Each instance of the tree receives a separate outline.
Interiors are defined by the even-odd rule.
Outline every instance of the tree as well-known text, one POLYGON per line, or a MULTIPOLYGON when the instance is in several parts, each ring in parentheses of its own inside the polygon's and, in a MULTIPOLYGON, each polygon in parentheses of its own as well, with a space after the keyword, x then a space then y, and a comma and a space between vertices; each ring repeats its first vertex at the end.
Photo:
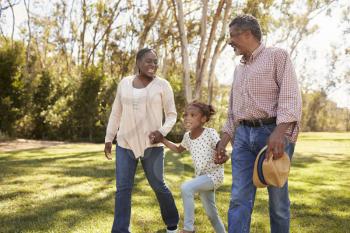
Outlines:
POLYGON ((88 67, 90 68, 84 71, 80 85, 77 91, 75 92, 71 108, 70 124, 73 126, 73 130, 72 134, 77 138, 84 138, 92 141, 97 132, 95 131, 97 122, 98 122, 100 109, 99 108, 100 103, 99 94, 100 94, 102 85, 105 80, 105 76, 101 73, 101 69, 97 67, 88 67))
MULTIPOLYGON (((197 39, 199 42, 199 46, 197 54, 195 74, 195 86, 193 92, 193 99, 200 99, 201 95, 203 82, 208 78, 208 67, 211 60, 211 66, 210 70, 212 75, 209 79, 209 85, 211 86, 213 75, 218 55, 220 52, 224 39, 228 17, 230 13, 232 1, 220 0, 217 5, 216 10, 212 18, 208 17, 208 8, 209 4, 208 1, 202 1, 202 10, 200 15, 199 24, 200 33, 199 31, 197 39), (222 28, 218 40, 216 30, 221 18, 221 13, 224 8, 226 5, 224 16, 222 20, 222 28), (214 41, 218 41, 213 55, 212 54, 212 49, 214 45, 214 41), (207 31, 208 23, 210 24, 210 32, 207 36, 207 31), (209 23, 207 18, 210 18, 209 23)), ((189 80, 189 73, 190 66, 188 63, 189 58, 187 36, 184 28, 186 24, 194 24, 190 22, 185 22, 184 18, 183 5, 184 5, 182 0, 173 1, 174 16, 176 14, 177 23, 181 40, 181 51, 184 68, 183 76, 184 82, 184 90, 187 102, 192 101, 192 92, 191 83, 189 80)), ((192 3, 188 3, 190 6, 192 3)), ((189 6, 188 9, 192 9, 189 6)))
POLYGON ((23 100, 23 92, 24 84, 22 78, 22 69, 24 65, 24 49, 22 44, 18 42, 14 42, 10 44, 2 41, 0 48, 0 113, 0 131, 4 132, 10 135, 10 136, 15 134, 15 122, 20 118, 22 114, 23 100))
MULTIPOLYGON (((218 112, 211 126, 220 128, 226 116, 229 87, 220 85, 215 74, 216 65, 226 46, 226 38, 229 20, 241 13, 253 14, 260 22, 265 40, 270 44, 288 46, 293 57, 299 56, 301 42, 316 30, 311 24, 316 15, 333 12, 334 0, 320 0, 303 2, 266 0, 262 1, 252 0, 237 2, 230 0, 222 0, 194 2, 189 0, 149 0, 145 1, 107 0, 86 0, 72 1, 60 0, 49 2, 4 0, 0 2, 1 15, 7 9, 10 17, 7 23, 9 30, 6 36, 1 26, 0 65, 1 79, 0 90, 1 104, 0 129, 8 134, 40 138, 86 140, 102 140, 116 88, 121 78, 134 73, 136 51, 145 46, 154 48, 158 55, 160 69, 158 75, 170 81, 174 90, 179 118, 172 136, 178 141, 184 131, 181 118, 186 104, 196 98, 211 103, 217 107, 218 112), (29 19, 19 27, 19 35, 14 35, 14 15, 11 10, 18 3, 24 4, 29 19), (12 36, 20 38, 24 43, 13 41, 12 36), (300 4, 304 10, 295 10, 295 4, 300 4), (43 15, 41 11, 51 9, 43 15)), ((350 52, 348 41, 349 29, 349 9, 345 3, 344 10, 344 34, 343 45, 337 46, 328 53, 327 72, 323 72, 325 84, 319 86, 318 90, 310 88, 316 84, 312 76, 313 70, 305 64, 299 73, 302 82, 305 105, 304 114, 307 130, 334 130, 349 129, 349 111, 339 108, 328 99, 329 92, 349 83, 348 56, 350 52)))
POLYGON ((297 48, 301 41, 313 33, 317 30, 317 26, 310 27, 311 22, 314 18, 322 13, 327 11, 331 11, 331 5, 337 1, 333 0, 325 0, 307 1, 304 6, 305 10, 297 10, 294 6, 298 2, 285 0, 280 3, 275 2, 272 6, 272 9, 277 11, 281 13, 278 17, 274 18, 271 17, 267 18, 267 25, 268 32, 273 32, 279 36, 272 38, 270 35, 273 45, 287 44, 285 47, 289 49, 289 53, 294 61, 297 56, 297 48))
POLYGON ((53 100, 53 92, 52 77, 49 71, 42 71, 42 73, 37 77, 38 81, 38 85, 35 89, 33 95, 33 106, 31 115, 33 116, 33 128, 31 133, 34 138, 39 139, 47 138, 51 131, 48 123, 46 120, 46 114, 48 109, 50 105, 54 103, 53 100))
POLYGON ((31 24, 30 7, 30 0, 24 0, 25 10, 26 8, 27 15, 28 21, 27 19, 28 31, 28 40, 26 48, 26 62, 27 72, 28 70, 28 66, 30 53, 31 45, 32 36, 31 29, 31 24))
POLYGON ((222 20, 222 24, 221 33, 216 44, 212 58, 209 71, 208 86, 208 104, 212 104, 213 100, 214 82, 215 79, 214 74, 217 61, 220 55, 226 46, 225 40, 228 22, 228 18, 231 14, 232 8, 232 0, 228 0, 226 4, 225 9, 224 16, 222 20))
MULTIPOLYGON (((173 0, 174 14, 176 18, 177 23, 181 39, 181 53, 183 68, 183 85, 184 95, 187 102, 190 102, 192 99, 192 91, 190 85, 190 68, 188 50, 188 45, 187 34, 184 27, 184 20, 183 5, 181 0, 176 0, 176 4, 174 0, 173 0), (177 4, 177 8, 176 10, 176 6, 177 4), (177 15, 176 13, 177 10, 177 15)), ((206 0, 205 3, 207 3, 206 0)))
MULTIPOLYGON (((0 17, 2 13, 2 12, 7 9, 10 8, 12 15, 12 23, 11 40, 12 45, 13 47, 13 42, 15 26, 15 21, 14 6, 19 4, 20 0, 16 1, 6 0, 7 4, 7 5, 2 6, 0 3, 0 17)), ((4 38, 6 37, 4 36, 3 36, 4 38)), ((2 32, 2 27, 1 30, 2 32)), ((6 38, 5 40, 7 40, 6 38)))

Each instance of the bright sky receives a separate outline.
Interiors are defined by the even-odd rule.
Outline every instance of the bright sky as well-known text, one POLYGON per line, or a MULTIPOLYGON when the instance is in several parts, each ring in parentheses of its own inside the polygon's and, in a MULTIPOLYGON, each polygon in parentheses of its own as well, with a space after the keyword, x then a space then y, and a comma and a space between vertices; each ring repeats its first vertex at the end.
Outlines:
MULTIPOLYGON (((331 53, 332 46, 341 49, 350 48, 350 25, 346 25, 342 20, 341 13, 337 7, 341 5, 350 7, 350 2, 347 0, 339 0, 333 8, 333 13, 330 17, 323 14, 317 16, 312 23, 319 26, 319 30, 311 36, 304 40, 298 49, 298 55, 295 63, 295 67, 298 73, 306 71, 301 69, 300 68, 306 57, 307 64, 307 72, 312 78, 316 88, 321 85, 328 73, 329 67, 327 57, 331 53), (347 35, 345 36, 341 33, 347 29, 349 30, 347 35), (314 54, 315 58, 311 57, 310 53, 314 54)), ((219 58, 216 69, 216 75, 220 83, 225 84, 231 84, 232 80, 232 76, 235 66, 239 63, 239 58, 234 58, 234 54, 232 48, 227 46, 219 58)), ((339 107, 346 107, 350 108, 350 86, 342 86, 330 93, 329 97, 338 104, 339 107)), ((18 39, 19 26, 24 24, 27 18, 23 2, 15 7, 16 23, 15 34, 18 39)), ((9 9, 2 14, 0 21, 6 34, 9 36, 12 23, 12 17, 9 9), (6 21, 7 25, 3 26, 6 21)), ((350 70, 350 56, 345 58, 342 58, 337 67, 337 72, 340 73, 344 70, 350 70)))

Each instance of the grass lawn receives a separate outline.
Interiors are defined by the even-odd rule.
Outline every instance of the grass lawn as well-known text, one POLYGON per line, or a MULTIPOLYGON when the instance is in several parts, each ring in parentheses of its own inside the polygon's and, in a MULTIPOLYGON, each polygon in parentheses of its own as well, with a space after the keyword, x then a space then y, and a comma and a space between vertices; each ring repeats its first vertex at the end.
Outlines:
MULTIPOLYGON (((64 144, 46 148, 0 152, 0 233, 27 232, 63 233, 68 232, 110 232, 113 216, 115 183, 114 172, 114 162, 103 159, 103 144, 64 144)), ((350 133, 302 133, 296 147, 289 181, 291 203, 291 232, 338 233, 350 232, 350 133)), ((139 164, 135 182, 133 194, 132 225, 132 233, 143 233, 164 232, 164 227, 156 199, 145 178, 139 164)), ((187 154, 179 155, 167 152, 165 170, 166 180, 175 197, 181 216, 183 212, 182 203, 179 193, 179 187, 182 182, 192 176, 193 172, 190 158, 187 154)), ((267 191, 259 188, 257 195, 252 221, 251 232, 261 233, 269 232, 269 225, 267 191)), ((218 191, 216 195, 219 212, 226 226, 227 222, 226 216, 230 194, 231 171, 229 163, 225 168, 226 179, 224 184, 218 191)), ((214 232, 197 198, 196 221, 197 233, 209 233, 214 232)))

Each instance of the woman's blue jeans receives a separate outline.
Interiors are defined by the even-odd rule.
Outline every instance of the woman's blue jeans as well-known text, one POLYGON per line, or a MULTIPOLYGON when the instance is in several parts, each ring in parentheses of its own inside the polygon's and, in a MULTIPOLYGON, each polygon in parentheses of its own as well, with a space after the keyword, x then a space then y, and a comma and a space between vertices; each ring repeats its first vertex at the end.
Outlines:
MULTIPOLYGON (((134 179, 138 161, 131 150, 117 146, 116 151, 116 187, 117 187, 115 199, 115 207, 114 220, 112 229, 112 233, 129 233, 131 210, 131 194, 134 183, 134 179)), ((161 212, 162 218, 166 226, 177 226, 179 219, 178 211, 173 198, 172 194, 166 185, 163 178, 164 158, 164 151, 163 147, 153 147, 145 149, 144 157, 140 159, 145 175, 158 200, 161 212)))
MULTIPOLYGON (((252 180, 254 164, 257 155, 261 148, 265 146, 270 135, 276 126, 275 124, 265 125, 260 127, 238 126, 235 133, 235 136, 231 158, 232 168, 232 188, 230 204, 228 212, 228 233, 244 233, 250 231, 251 216, 253 209, 256 191, 256 188, 253 184, 252 180)), ((290 202, 288 192, 288 181, 282 188, 268 187, 269 201, 270 226, 272 233, 288 233, 290 224, 290 202)), ((287 142, 285 149, 291 159, 292 157, 295 144, 287 142)))

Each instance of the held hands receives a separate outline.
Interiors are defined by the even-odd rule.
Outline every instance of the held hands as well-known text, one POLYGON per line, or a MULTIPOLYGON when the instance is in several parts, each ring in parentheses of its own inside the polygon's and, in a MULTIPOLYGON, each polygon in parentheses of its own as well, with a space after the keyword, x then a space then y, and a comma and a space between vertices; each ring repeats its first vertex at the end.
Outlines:
POLYGON ((158 130, 156 131, 154 131, 149 134, 149 137, 151 144, 156 144, 162 142, 164 137, 158 130))
POLYGON ((215 165, 216 164, 222 164, 226 162, 229 158, 230 157, 226 155, 226 151, 225 147, 221 141, 218 144, 217 149, 216 147, 216 152, 214 160, 215 165))
POLYGON ((104 150, 105 156, 108 160, 112 160, 111 150, 112 148, 112 142, 107 142, 106 141, 104 150))

